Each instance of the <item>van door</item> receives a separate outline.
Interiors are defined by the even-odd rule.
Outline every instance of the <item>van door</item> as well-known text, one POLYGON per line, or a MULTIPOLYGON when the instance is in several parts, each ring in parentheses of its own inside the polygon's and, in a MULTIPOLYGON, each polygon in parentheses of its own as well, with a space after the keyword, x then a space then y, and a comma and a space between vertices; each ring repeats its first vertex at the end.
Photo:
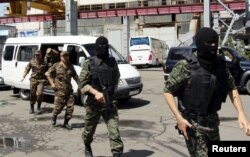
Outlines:
POLYGON ((13 79, 16 77, 14 72, 13 71, 14 67, 15 69, 15 62, 14 55, 15 57, 16 46, 11 44, 7 44, 9 45, 6 45, 3 51, 2 60, 2 75, 4 79, 5 84, 12 86, 14 85, 14 83, 13 79))
POLYGON ((31 88, 30 87, 30 83, 29 80, 31 72, 31 70, 29 73, 25 78, 23 82, 20 81, 23 75, 25 68, 28 64, 30 60, 34 58, 34 54, 37 49, 38 51, 39 45, 35 45, 33 44, 31 45, 19 45, 19 46, 17 50, 16 59, 15 68, 13 72, 15 73, 14 84, 16 88, 27 89, 31 88))
MULTIPOLYGON (((76 71, 79 76, 80 74, 81 68, 81 64, 79 63, 80 59, 80 57, 84 57, 86 60, 88 55, 89 56, 87 53, 87 52, 82 46, 75 44, 66 44, 64 48, 68 53, 69 51, 69 56, 71 64, 73 64, 76 71)), ((77 92, 78 86, 76 82, 72 79, 71 81, 74 92, 75 93, 77 92)))

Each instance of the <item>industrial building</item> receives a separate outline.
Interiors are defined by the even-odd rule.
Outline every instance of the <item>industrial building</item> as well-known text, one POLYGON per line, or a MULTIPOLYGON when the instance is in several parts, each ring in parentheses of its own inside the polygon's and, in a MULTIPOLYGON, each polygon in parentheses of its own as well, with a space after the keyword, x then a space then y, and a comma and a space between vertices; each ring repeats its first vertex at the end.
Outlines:
MULTIPOLYGON (((131 36, 137 36, 141 35, 152 36, 166 41, 169 47, 183 44, 187 45, 191 43, 190 39, 196 30, 204 25, 204 4, 206 0, 105 0, 107 1, 99 0, 69 0, 65 1, 61 0, 26 0, 18 1, 2 0, 9 5, 5 11, 5 16, 0 17, 0 25, 15 24, 18 31, 18 36, 27 36, 74 35, 92 35, 94 36, 105 35, 121 54, 126 57, 128 52, 128 38, 131 36)), ((225 35, 235 14, 240 15, 245 13, 246 3, 244 0, 210 0, 209 6, 210 26, 215 28, 223 36, 225 35), (222 2, 225 6, 221 5, 222 2)), ((240 30, 235 33, 244 33, 244 27, 245 23, 244 18, 239 18, 233 22, 231 30, 240 30)))

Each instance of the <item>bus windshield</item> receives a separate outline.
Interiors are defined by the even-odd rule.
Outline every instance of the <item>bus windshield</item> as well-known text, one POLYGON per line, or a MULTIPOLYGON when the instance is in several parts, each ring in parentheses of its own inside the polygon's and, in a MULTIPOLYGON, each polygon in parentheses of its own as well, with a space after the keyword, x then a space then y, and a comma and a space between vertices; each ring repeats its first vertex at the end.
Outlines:
POLYGON ((130 46, 137 45, 149 45, 149 38, 147 37, 142 37, 138 38, 131 38, 130 42, 130 46))

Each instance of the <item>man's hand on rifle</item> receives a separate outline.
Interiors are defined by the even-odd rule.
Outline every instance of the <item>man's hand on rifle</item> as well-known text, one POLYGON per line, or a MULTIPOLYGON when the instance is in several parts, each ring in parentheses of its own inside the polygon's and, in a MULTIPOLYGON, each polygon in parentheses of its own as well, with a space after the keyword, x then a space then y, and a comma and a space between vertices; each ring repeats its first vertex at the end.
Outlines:
POLYGON ((186 140, 189 140, 188 133, 187 134, 187 129, 191 128, 192 126, 187 120, 182 117, 183 118, 181 118, 177 120, 178 126, 178 127, 180 131, 184 136, 186 140))
POLYGON ((103 104, 105 102, 103 94, 104 93, 98 92, 95 94, 95 98, 98 102, 103 104))
POLYGON ((93 88, 92 88, 88 91, 95 96, 95 98, 98 102, 103 104, 105 102, 103 93, 102 93, 98 91, 93 88))

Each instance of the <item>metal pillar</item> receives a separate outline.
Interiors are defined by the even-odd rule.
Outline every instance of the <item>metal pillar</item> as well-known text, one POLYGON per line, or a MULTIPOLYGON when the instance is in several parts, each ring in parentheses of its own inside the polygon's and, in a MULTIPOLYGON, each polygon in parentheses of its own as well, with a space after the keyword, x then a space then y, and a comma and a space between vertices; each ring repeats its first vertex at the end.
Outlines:
POLYGON ((210 0, 204 0, 204 10, 203 14, 204 18, 204 27, 211 27, 210 20, 210 0))
POLYGON ((219 21, 219 13, 214 13, 213 20, 213 29, 219 34, 220 34, 220 30, 219 21))
POLYGON ((54 19, 56 18, 53 18, 51 23, 50 24, 50 36, 56 36, 57 32, 56 33, 57 23, 55 22, 58 22, 54 19))
POLYGON ((129 45, 130 29, 130 20, 129 16, 125 16, 121 17, 123 18, 123 26, 122 33, 123 31, 122 36, 123 41, 122 43, 123 47, 122 45, 123 49, 123 53, 126 53, 127 59, 128 62, 129 60, 129 45))
POLYGON ((246 13, 244 13, 240 15, 233 12, 235 11, 233 11, 226 6, 221 0, 217 0, 217 2, 221 4, 221 5, 232 17, 232 19, 229 26, 225 25, 228 27, 226 33, 224 37, 221 45, 223 46, 226 42, 230 33, 234 32, 234 33, 238 31, 234 31, 232 30, 234 22, 238 20, 240 18, 246 15, 244 14, 246 13))
POLYGON ((65 17, 65 34, 68 35, 77 35, 78 33, 77 24, 78 14, 77 1, 73 0, 66 0, 65 17))

